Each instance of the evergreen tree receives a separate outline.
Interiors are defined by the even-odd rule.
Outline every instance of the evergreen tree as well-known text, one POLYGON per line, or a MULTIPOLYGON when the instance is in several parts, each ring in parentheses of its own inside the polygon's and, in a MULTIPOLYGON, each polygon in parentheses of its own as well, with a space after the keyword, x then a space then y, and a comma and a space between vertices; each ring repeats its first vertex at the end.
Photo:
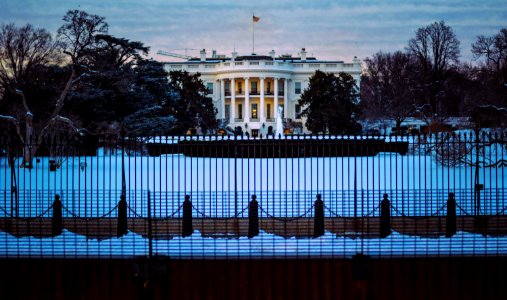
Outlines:
POLYGON ((217 110, 214 106, 211 98, 207 97, 207 89, 201 79, 199 73, 191 74, 185 71, 170 71, 170 88, 172 97, 171 101, 172 113, 176 120, 176 125, 174 129, 174 133, 179 134, 185 134, 189 129, 200 128, 204 134, 209 130, 218 128, 218 121, 216 118, 217 110))
POLYGON ((306 126, 308 129, 315 133, 346 134, 354 134, 359 132, 361 127, 354 117, 357 110, 359 92, 355 81, 350 74, 340 72, 337 77, 331 73, 325 73, 321 71, 318 71, 311 77, 309 86, 303 93, 298 103, 303 107, 302 116, 307 117, 306 126))

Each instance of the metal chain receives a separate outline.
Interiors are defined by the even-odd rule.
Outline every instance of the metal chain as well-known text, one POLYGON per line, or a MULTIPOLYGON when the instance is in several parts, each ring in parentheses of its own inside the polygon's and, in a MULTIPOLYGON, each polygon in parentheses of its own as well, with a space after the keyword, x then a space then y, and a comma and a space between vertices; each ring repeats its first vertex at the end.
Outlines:
POLYGON ((299 216, 292 218, 282 218, 276 217, 268 213, 264 208, 259 205, 259 207, 263 213, 264 212, 269 218, 272 218, 278 221, 284 222, 289 223, 287 222, 292 222, 299 219, 303 218, 307 215, 313 210, 314 206, 314 204, 312 204, 312 205, 306 212, 299 216))
POLYGON ((436 211, 436 212, 431 215, 432 217, 436 216, 441 212, 439 211, 445 210, 443 209, 447 207, 447 203, 446 203, 444 204, 443 204, 441 208, 436 211))
POLYGON ((180 212, 183 206, 183 204, 181 204, 173 213, 163 218, 155 218, 153 219, 155 222, 167 220, 173 218, 176 214, 180 212))
POLYGON ((496 216, 500 216, 500 215, 504 214, 507 209, 507 206, 505 207, 496 214, 496 216))
POLYGON ((207 216, 198 209, 192 204, 192 208, 200 215, 204 218, 207 218, 207 216))
POLYGON ((119 203, 109 211, 101 216, 97 217, 92 217, 88 218, 77 215, 71 211, 66 207, 63 204, 62 207, 67 213, 76 218, 87 221, 96 220, 100 219, 105 218, 110 215, 114 211, 118 208, 119 203))
POLYGON ((241 211, 236 214, 235 214, 234 218, 236 218, 243 214, 249 207, 247 204, 246 208, 245 206, 241 211))
POLYGON ((127 204, 127 209, 128 207, 129 211, 133 213, 135 217, 140 218, 145 218, 141 215, 137 214, 137 212, 133 209, 130 207, 131 206, 127 204))
POLYGON ((398 210, 395 206, 391 205, 391 207, 395 212, 404 217, 407 217, 404 213, 398 210))
POLYGON ((0 209, 6 213, 6 215, 17 220, 19 220, 27 222, 33 221, 33 220, 41 218, 49 212, 53 207, 53 205, 50 205, 45 211, 38 215, 34 217, 23 218, 19 217, 15 217, 8 213, 4 208, 0 207, 0 209))
POLYGON ((467 216, 471 216, 471 214, 470 214, 465 210, 457 203, 456 202, 456 206, 467 216))
POLYGON ((341 218, 344 217, 340 215, 331 210, 329 207, 324 204, 325 205, 323 205, 326 210, 334 216, 337 217, 341 218))
POLYGON ((367 214, 362 217, 367 217, 374 214, 375 212, 379 210, 381 206, 379 205, 367 214))
POLYGON ((7 210, 2 207, 0 207, 0 211, 1 209, 6 215, 8 217, 12 218, 13 216, 8 212, 7 211, 7 210))

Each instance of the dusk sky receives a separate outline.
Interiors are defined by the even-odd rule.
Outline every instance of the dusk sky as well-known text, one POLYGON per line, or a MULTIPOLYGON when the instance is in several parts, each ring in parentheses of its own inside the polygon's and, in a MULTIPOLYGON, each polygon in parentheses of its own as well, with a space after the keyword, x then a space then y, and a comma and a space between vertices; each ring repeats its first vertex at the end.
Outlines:
POLYGON ((19 25, 31 23, 38 27, 43 27, 54 33, 61 24, 63 15, 70 9, 79 9, 106 17, 112 35, 140 41, 151 48, 150 56, 158 60, 167 60, 167 57, 156 55, 157 49, 184 54, 187 47, 189 55, 198 55, 198 49, 217 50, 218 54, 230 55, 234 48, 240 55, 252 53, 252 13, 261 18, 255 25, 255 53, 266 54, 273 48, 277 54, 297 54, 304 46, 309 54, 321 59, 350 61, 355 55, 363 59, 381 50, 387 52, 402 50, 418 28, 442 20, 452 27, 461 43, 461 61, 472 61, 470 46, 479 34, 492 35, 507 27, 507 2, 503 0, 478 0, 474 1, 456 0, 376 1, 354 0, 333 1, 329 0, 264 0, 249 1, 160 0, 124 0, 120 1, 94 0, 55 0, 49 1, 27 0, 1 0, 0 11, 0 23, 14 22, 19 25))

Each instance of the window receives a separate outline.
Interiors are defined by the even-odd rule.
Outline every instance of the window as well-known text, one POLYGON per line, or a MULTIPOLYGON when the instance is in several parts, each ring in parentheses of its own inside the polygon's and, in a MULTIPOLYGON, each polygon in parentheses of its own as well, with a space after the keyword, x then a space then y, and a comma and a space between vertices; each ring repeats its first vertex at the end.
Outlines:
POLYGON ((225 91, 225 95, 228 96, 230 95, 230 82, 228 81, 226 81, 224 87, 225 91))
POLYGON ((283 96, 284 94, 284 83, 280 81, 278 81, 278 90, 279 96, 283 96))
POLYGON ((230 119, 230 105, 226 104, 225 107, 225 119, 230 119))
POLYGON ((241 94, 242 94, 242 86, 241 82, 238 82, 237 85, 238 93, 241 94))
POLYGON ((252 103, 251 106, 251 118, 253 119, 257 119, 258 117, 258 104, 254 103, 252 103))
POLYGON ((267 119, 271 119, 271 104, 268 103, 267 106, 267 119))
POLYGON ((242 104, 238 104, 238 118, 241 119, 243 118, 243 108, 242 104))
POLYGON ((301 94, 301 82, 295 82, 295 94, 301 94))
POLYGON ((207 86, 207 90, 208 94, 213 94, 213 92, 214 84, 212 82, 208 82, 206 88, 207 86))
POLYGON ((271 82, 267 82, 267 93, 270 94, 271 92, 271 82))
POLYGON ((297 119, 301 119, 301 106, 298 104, 296 104, 295 107, 295 118, 297 119))
POLYGON ((256 81, 252 81, 251 86, 251 92, 252 94, 256 94, 257 92, 257 83, 256 81))

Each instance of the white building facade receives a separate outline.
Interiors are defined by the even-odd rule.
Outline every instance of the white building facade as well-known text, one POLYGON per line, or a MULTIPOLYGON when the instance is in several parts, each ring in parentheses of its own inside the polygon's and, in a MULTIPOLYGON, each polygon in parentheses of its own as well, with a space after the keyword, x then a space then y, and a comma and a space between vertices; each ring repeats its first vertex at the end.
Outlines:
POLYGON ((345 72, 351 75, 359 85, 361 70, 361 62, 356 57, 350 64, 342 61, 321 61, 311 57, 307 57, 304 47, 298 57, 284 55, 276 57, 275 52, 271 51, 269 56, 253 55, 239 56, 234 51, 230 57, 218 56, 214 53, 211 58, 206 57, 206 52, 202 49, 200 58, 192 59, 182 62, 165 62, 166 71, 183 70, 193 74, 200 73, 201 77, 218 112, 218 117, 226 127, 247 132, 253 136, 272 134, 279 134, 276 130, 277 121, 280 110, 284 123, 285 133, 291 132, 295 133, 305 131, 304 120, 300 115, 302 109, 298 104, 298 99, 308 86, 310 77, 318 70, 328 73, 334 73, 345 72))

